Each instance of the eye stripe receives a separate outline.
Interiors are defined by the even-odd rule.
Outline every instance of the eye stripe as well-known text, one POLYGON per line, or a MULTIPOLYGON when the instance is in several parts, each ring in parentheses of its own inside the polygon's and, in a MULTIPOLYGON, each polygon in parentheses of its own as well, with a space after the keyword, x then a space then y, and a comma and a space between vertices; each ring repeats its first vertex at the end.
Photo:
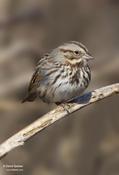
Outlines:
POLYGON ((66 52, 70 52, 73 53, 73 51, 69 49, 65 49, 61 48, 60 51, 66 52))
POLYGON ((87 53, 88 51, 88 49, 81 43, 75 41, 71 41, 68 43, 74 44, 80 47, 87 53))
POLYGON ((61 48, 60 50, 64 52, 68 52, 77 54, 77 55, 81 54, 81 51, 75 50, 77 51, 73 51, 69 49, 65 49, 61 48))

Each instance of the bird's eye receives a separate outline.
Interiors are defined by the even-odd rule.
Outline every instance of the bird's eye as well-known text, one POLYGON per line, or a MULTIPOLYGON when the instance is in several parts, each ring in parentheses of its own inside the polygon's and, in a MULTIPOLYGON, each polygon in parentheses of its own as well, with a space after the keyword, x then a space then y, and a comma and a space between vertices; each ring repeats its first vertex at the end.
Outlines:
POLYGON ((82 53, 79 51, 74 51, 75 55, 80 55, 82 53))

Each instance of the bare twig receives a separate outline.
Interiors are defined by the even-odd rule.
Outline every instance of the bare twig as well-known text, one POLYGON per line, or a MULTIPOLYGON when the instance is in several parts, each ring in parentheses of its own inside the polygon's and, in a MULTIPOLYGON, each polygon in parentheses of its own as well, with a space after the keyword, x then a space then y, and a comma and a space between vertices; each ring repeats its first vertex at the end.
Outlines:
POLYGON ((78 97, 71 102, 57 107, 53 110, 43 116, 28 126, 11 137, 3 143, 0 146, 0 159, 10 151, 15 148, 24 144, 27 140, 40 131, 52 124, 56 121, 78 110, 89 105, 105 98, 114 94, 119 93, 119 83, 111 85, 110 85, 96 90, 91 92, 87 93, 80 97, 78 97))

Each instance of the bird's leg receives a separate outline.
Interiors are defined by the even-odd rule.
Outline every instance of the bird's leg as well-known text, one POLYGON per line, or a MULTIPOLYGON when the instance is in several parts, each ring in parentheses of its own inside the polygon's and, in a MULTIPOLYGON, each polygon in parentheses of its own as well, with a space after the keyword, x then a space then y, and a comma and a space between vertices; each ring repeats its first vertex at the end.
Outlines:
POLYGON ((62 108, 63 106, 63 109, 68 113, 66 114, 70 114, 69 109, 70 105, 68 105, 68 102, 62 102, 64 103, 58 102, 54 103, 58 106, 60 105, 62 108))

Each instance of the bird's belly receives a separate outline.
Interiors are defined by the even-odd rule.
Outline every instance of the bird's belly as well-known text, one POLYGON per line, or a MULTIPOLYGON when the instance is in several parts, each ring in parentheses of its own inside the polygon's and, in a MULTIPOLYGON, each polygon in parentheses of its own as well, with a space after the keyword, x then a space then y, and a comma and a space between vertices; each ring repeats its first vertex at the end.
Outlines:
POLYGON ((54 85, 48 86, 47 87, 47 92, 43 99, 45 102, 54 103, 58 102, 60 103, 65 102, 71 99, 72 99, 77 96, 81 95, 81 94, 85 89, 84 85, 83 87, 81 83, 81 82, 77 84, 78 83, 75 83, 71 84, 68 79, 64 79, 64 80, 59 79, 54 85))
POLYGON ((60 87, 56 89, 55 94, 53 98, 53 102, 65 102, 75 97, 80 95, 84 90, 84 88, 83 88, 79 85, 74 85, 76 84, 72 85, 68 83, 66 84, 62 84, 62 86, 60 86, 60 87))
POLYGON ((48 81, 44 81, 42 89, 40 85, 40 98, 44 101, 50 103, 60 103, 65 102, 74 98, 77 96, 80 96, 87 87, 89 83, 89 81, 85 80, 85 78, 83 76, 79 77, 79 79, 75 81, 71 82, 69 77, 67 76, 62 77, 64 76, 58 77, 60 76, 56 74, 55 78, 53 77, 48 78, 48 81))

